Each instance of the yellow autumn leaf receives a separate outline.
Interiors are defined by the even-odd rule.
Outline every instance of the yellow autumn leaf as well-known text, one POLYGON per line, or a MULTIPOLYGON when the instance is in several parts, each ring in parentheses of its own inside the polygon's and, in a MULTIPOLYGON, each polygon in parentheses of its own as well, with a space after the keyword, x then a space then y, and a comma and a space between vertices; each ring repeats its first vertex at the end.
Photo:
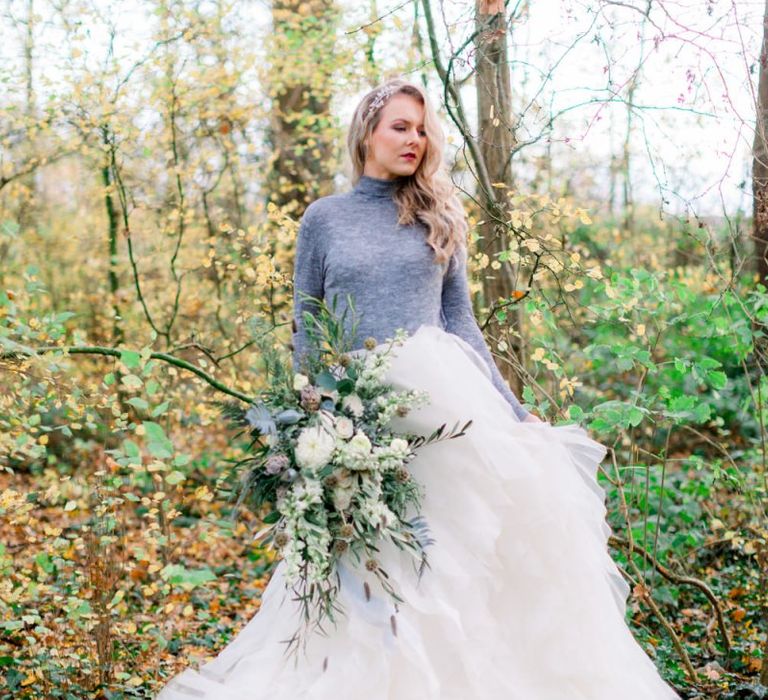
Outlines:
POLYGON ((31 672, 27 674, 27 675, 21 683, 21 686, 28 686, 37 681, 37 679, 36 675, 32 672, 31 672))

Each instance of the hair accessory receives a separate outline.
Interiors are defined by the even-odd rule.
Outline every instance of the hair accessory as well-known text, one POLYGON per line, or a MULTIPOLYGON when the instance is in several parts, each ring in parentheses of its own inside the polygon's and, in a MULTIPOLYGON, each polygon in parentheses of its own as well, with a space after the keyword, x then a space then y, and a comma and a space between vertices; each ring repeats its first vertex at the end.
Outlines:
POLYGON ((367 117, 383 105, 394 93, 398 91, 400 86, 396 85, 387 85, 380 90, 366 111, 366 117, 367 117))

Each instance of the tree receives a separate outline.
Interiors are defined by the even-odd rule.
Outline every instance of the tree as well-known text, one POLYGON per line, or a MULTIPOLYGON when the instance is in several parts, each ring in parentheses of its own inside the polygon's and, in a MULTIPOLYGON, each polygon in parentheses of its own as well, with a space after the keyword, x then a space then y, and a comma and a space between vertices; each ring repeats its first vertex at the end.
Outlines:
POLYGON ((330 194, 333 188, 333 177, 339 162, 335 145, 337 133, 331 113, 331 101, 333 93, 333 76, 336 65, 334 50, 336 29, 339 21, 339 11, 334 0, 278 0, 272 3, 273 30, 269 47, 269 72, 263 76, 272 98, 267 138, 272 150, 265 186, 268 200, 279 207, 291 207, 295 216, 300 215, 307 204, 320 196, 330 194))
MULTIPOLYGON (((504 2, 500 0, 478 0, 476 5, 475 62, 476 95, 478 116, 477 135, 480 156, 493 186, 481 188, 477 196, 485 216, 480 228, 483 252, 491 259, 509 248, 510 237, 504 214, 506 194, 514 185, 512 161, 516 143, 509 72, 507 35, 508 27, 504 2)), ((483 291, 486 304, 508 299, 515 294, 515 279, 510 266, 502 266, 493 274, 483 275, 483 291)), ((501 369, 513 389, 520 395, 522 387, 518 374, 505 364, 501 369)), ((521 328, 519 306, 515 305, 505 315, 511 331, 521 328)), ((515 355, 520 359, 521 343, 513 336, 512 347, 515 355)))
POLYGON ((763 24, 763 36, 760 53, 755 128, 752 152, 753 229, 752 234, 755 248, 756 270, 762 283, 768 286, 768 125, 768 0, 766 0, 763 24))

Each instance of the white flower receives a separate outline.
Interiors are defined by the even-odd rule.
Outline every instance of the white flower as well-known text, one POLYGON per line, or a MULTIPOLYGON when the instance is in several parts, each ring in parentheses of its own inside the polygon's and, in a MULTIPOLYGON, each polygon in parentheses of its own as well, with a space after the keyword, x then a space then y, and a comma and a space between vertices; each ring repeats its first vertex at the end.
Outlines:
POLYGON ((358 455, 362 457, 370 454, 372 445, 367 435, 361 431, 357 431, 348 444, 349 451, 351 454, 358 455))
POLYGON ((298 438, 295 450, 296 460, 300 467, 311 469, 320 468, 329 462, 335 447, 335 438, 320 426, 310 426, 302 430, 298 438))
POLYGON ((382 502, 373 498, 364 498, 356 514, 356 519, 361 520, 372 527, 378 527, 385 528, 396 524, 397 519, 393 512, 382 502))
POLYGON ((309 505, 315 504, 321 502, 323 490, 322 486, 318 480, 305 478, 301 481, 296 483, 293 489, 294 494, 298 501, 304 504, 309 505))
POLYGON ((344 416, 336 417, 335 430, 339 438, 348 439, 354 434, 354 424, 352 420, 344 416))
POLYGON ((306 375, 299 373, 295 373, 293 381, 293 389, 296 391, 300 391, 309 384, 309 379, 306 375))
POLYGON ((344 468, 335 469, 333 473, 337 480, 337 484, 333 491, 332 496, 336 510, 346 510, 349 506, 357 488, 357 480, 349 470, 344 468))
POLYGON ((400 438, 394 438, 390 444, 390 448, 393 453, 400 455, 407 456, 409 449, 409 445, 407 440, 400 438))
POLYGON ((358 418, 362 417, 364 409, 363 403, 359 396, 355 394, 351 394, 344 397, 342 401, 342 408, 348 411, 358 418))
POLYGON ((389 445, 374 448, 374 455, 378 462, 380 469, 387 471, 395 469, 404 465, 410 454, 410 450, 408 441, 402 438, 393 438, 389 445))
POLYGON ((348 468, 354 470, 365 470, 375 468, 378 466, 376 458, 372 453, 372 445, 367 435, 363 431, 358 431, 349 442, 341 442, 339 446, 338 457, 342 464, 348 468))

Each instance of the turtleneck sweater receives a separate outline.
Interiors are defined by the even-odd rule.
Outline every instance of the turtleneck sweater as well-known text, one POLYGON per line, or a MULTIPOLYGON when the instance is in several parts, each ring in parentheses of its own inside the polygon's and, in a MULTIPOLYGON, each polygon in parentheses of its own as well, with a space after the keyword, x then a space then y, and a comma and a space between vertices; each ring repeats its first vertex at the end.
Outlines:
MULTIPOLYGON (((403 178, 383 179, 362 175, 351 191, 319 198, 308 206, 301 219, 295 249, 294 276, 293 369, 299 371, 310 346, 302 318, 305 311, 313 312, 315 307, 299 293, 324 300, 330 305, 335 297, 337 318, 347 310, 347 294, 351 299, 358 326, 350 349, 360 349, 368 336, 380 343, 394 336, 396 329, 402 328, 412 335, 420 325, 436 326, 461 338, 479 354, 489 369, 491 380, 521 421, 529 414, 499 372, 473 313, 467 275, 467 245, 458 245, 449 262, 435 263, 433 250, 427 242, 427 227, 420 222, 409 225, 398 225, 398 208, 393 196, 403 178)), ((348 310, 345 331, 351 333, 352 310, 348 310)))

